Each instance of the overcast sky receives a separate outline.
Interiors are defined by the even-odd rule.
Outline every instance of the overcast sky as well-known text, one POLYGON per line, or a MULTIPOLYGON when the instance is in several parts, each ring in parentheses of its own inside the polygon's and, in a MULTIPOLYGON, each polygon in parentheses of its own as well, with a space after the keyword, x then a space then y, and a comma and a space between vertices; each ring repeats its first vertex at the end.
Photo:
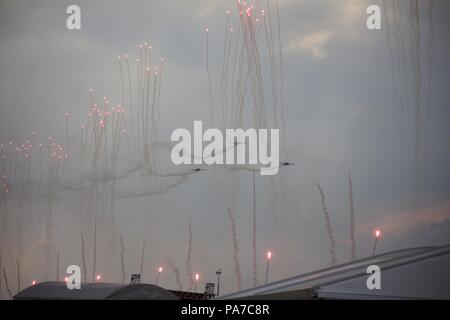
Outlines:
MULTIPOLYGON (((383 5, 381 1, 343 0, 337 1, 279 0, 283 60, 285 120, 287 159, 297 165, 283 168, 273 180, 277 196, 266 178, 256 175, 257 235, 259 282, 263 282, 265 250, 273 250, 270 279, 281 279, 330 265, 329 245, 317 182, 323 187, 335 237, 338 263, 350 259, 350 219, 348 197, 348 172, 352 172, 358 258, 370 255, 373 243, 373 230, 378 227, 383 233, 377 248, 381 252, 413 246, 442 245, 450 242, 450 93, 448 89, 450 69, 449 17, 450 3, 444 0, 433 1, 431 51, 429 46, 430 20, 428 1, 420 1, 420 49, 422 122, 427 134, 423 147, 419 206, 415 206, 414 136, 415 66, 411 64, 409 0, 400 0, 399 18, 406 56, 400 56, 400 44, 393 35, 387 38, 386 17, 382 14, 382 30, 369 31, 366 27, 366 7, 371 4, 383 5), (402 99, 410 103, 403 112, 394 88, 404 88, 402 99), (398 75, 398 63, 403 60, 407 73, 398 75), (431 81, 428 86, 428 69, 431 81)), ((80 127, 89 109, 89 89, 93 87, 99 100, 106 95, 115 105, 121 102, 121 84, 117 56, 127 53, 133 60, 138 56, 138 44, 148 40, 157 59, 164 57, 164 76, 161 94, 159 140, 169 142, 173 129, 183 127, 192 130, 193 120, 209 120, 208 82, 205 67, 205 27, 209 28, 209 63, 214 87, 220 83, 226 10, 231 9, 230 27, 237 27, 236 1, 197 0, 143 1, 23 1, 1 0, 0 8, 0 143, 21 143, 35 130, 44 142, 49 135, 63 143, 65 138, 65 112, 70 114, 70 141, 73 146, 80 141, 80 127), (81 30, 68 30, 66 9, 72 3, 81 7, 81 30)), ((99 236, 98 269, 110 281, 119 281, 121 277, 118 243, 111 254, 101 254, 110 238, 117 240, 119 232, 124 236, 127 274, 138 272, 142 241, 147 240, 144 281, 152 282, 158 265, 166 267, 160 284, 169 288, 176 287, 174 274, 169 270, 166 257, 173 258, 187 286, 185 265, 188 234, 188 219, 192 218, 192 269, 200 273, 203 281, 215 281, 215 269, 223 268, 223 292, 236 291, 230 221, 225 208, 230 207, 236 220, 244 288, 252 285, 252 178, 248 172, 211 169, 188 177, 182 184, 166 192, 148 197, 116 200, 116 224, 113 237, 104 228, 99 236)), ((45 280, 44 233, 30 213, 25 212, 19 222, 11 225, 27 234, 25 242, 18 247, 2 236, 1 248, 5 264, 13 275, 17 255, 22 262, 24 283, 35 278, 45 280)), ((65 194, 57 209, 55 248, 60 251, 61 266, 80 263, 80 232, 90 234, 78 217, 76 194, 65 194)), ((121 185, 121 190, 132 190, 138 177, 132 177, 121 185)), ((388 0, 389 24, 393 27, 392 2, 388 0)), ((165 153, 158 158, 170 168, 170 157, 165 153)), ((93 254, 89 243, 87 250, 89 257, 93 254)), ((220 95, 214 90, 216 103, 220 95)))

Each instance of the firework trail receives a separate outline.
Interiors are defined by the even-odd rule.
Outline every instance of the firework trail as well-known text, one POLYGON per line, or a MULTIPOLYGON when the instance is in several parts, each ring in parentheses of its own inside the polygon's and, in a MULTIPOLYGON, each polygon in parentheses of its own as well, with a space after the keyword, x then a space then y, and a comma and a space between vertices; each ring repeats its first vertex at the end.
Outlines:
POLYGON ((277 106, 277 102, 278 98, 277 93, 276 71, 274 61, 273 38, 272 22, 270 12, 270 5, 268 0, 267 3, 267 16, 268 24, 266 21, 266 16, 264 10, 262 15, 263 17, 264 27, 267 45, 268 46, 269 58, 270 72, 272 87, 272 98, 274 119, 274 123, 275 127, 279 127, 278 123, 277 106))
POLYGON ((414 205, 416 211, 420 205, 421 187, 423 166, 426 160, 427 152, 427 144, 429 108, 431 97, 431 77, 432 65, 433 21, 432 13, 433 7, 433 0, 428 0, 428 12, 429 34, 425 57, 427 62, 427 70, 421 66, 422 52, 422 34, 420 16, 420 4, 418 0, 412 0, 408 2, 409 6, 409 16, 406 23, 408 24, 409 36, 405 44, 404 36, 402 36, 402 8, 399 0, 392 1, 392 24, 390 24, 387 10, 386 1, 383 1, 384 13, 386 17, 386 27, 388 38, 389 53, 391 58, 391 69, 393 73, 397 73, 399 84, 397 85, 395 77, 393 77, 394 94, 398 88, 398 99, 400 104, 401 122, 406 121, 406 135, 412 137, 413 161, 414 191, 413 189, 414 205), (395 38, 392 43, 396 44, 398 52, 396 60, 394 58, 391 37, 395 38), (426 73, 427 79, 427 88, 423 88, 422 77, 426 73), (404 58, 409 54, 409 59, 404 58), (393 36, 389 35, 393 30, 393 36))
POLYGON ((124 242, 122 234, 120 234, 120 242, 121 248, 120 255, 121 263, 122 279, 122 283, 125 283, 126 276, 125 267, 125 260, 124 256, 125 248, 124 242))
POLYGON ((349 195, 350 215, 350 230, 351 250, 351 259, 353 262, 356 258, 356 250, 355 229, 355 219, 354 214, 353 193, 353 188, 351 174, 349 171, 348 177, 349 191, 349 195))
MULTIPOLYGON (((133 119, 133 110, 132 85, 130 68, 129 63, 128 54, 125 55, 125 56, 127 68, 128 80, 129 98, 130 114, 130 118, 133 119)), ((134 126, 131 126, 131 132, 134 140, 135 136, 134 131, 134 126)))
POLYGON ((281 127, 281 131, 283 143, 282 142, 284 157, 288 158, 287 157, 286 144, 286 127, 284 115, 284 71, 282 55, 282 47, 281 28, 279 12, 278 1, 275 1, 276 12, 277 24, 278 44, 279 60, 280 84, 280 111, 281 127))
POLYGON ((179 179, 172 184, 170 184, 163 188, 154 190, 140 190, 134 191, 118 192, 117 195, 118 198, 139 198, 146 197, 157 194, 161 194, 165 193, 171 189, 176 187, 185 182, 187 178, 184 176, 180 176, 179 179))
POLYGON ((252 241, 253 261, 253 285, 256 286, 258 281, 257 280, 257 256, 256 235, 256 189, 255 172, 253 172, 252 179, 253 187, 252 192, 253 190, 253 200, 252 221, 252 241))
POLYGON ((56 281, 59 281, 59 274, 60 264, 59 255, 59 251, 57 251, 56 258, 56 281))
POLYGON ((422 87, 421 82, 422 70, 420 62, 421 31, 420 22, 420 16, 418 0, 415 0, 413 7, 413 20, 412 22, 414 27, 412 31, 413 33, 413 43, 415 46, 414 56, 415 66, 415 113, 415 181, 415 194, 414 198, 415 204, 415 208, 417 211, 420 204, 421 185, 420 187, 421 179, 421 175, 422 163, 421 159, 422 153, 422 145, 421 141, 422 137, 422 120, 421 87, 422 87))
POLYGON ((323 191, 320 185, 317 182, 317 187, 319 191, 321 197, 321 201, 324 217, 325 218, 327 231, 330 243, 331 267, 332 265, 333 267, 336 263, 336 258, 335 245, 336 245, 331 226, 330 216, 325 202, 325 196, 323 191))
MULTIPOLYGON (((395 72, 396 68, 398 65, 394 60, 394 53, 392 45, 390 26, 390 22, 389 21, 386 0, 383 0, 382 4, 384 13, 386 30, 387 41, 391 66, 391 77, 394 94, 397 99, 398 91, 398 86, 395 80, 395 72)), ((401 105, 402 101, 400 101, 401 111, 400 119, 404 118, 403 117, 403 109, 401 105)), ((401 96, 399 99, 401 100, 401 96)))
POLYGON ((183 284, 182 284, 180 275, 179 271, 176 267, 173 261, 173 260, 168 257, 167 258, 169 265, 175 276, 177 285, 178 285, 178 290, 183 290, 183 284))
POLYGON ((428 12, 429 32, 428 38, 427 59, 427 84, 428 82, 427 88, 427 92, 425 104, 425 109, 424 132, 424 139, 423 137, 424 145, 423 149, 424 151, 424 161, 426 161, 426 154, 428 150, 428 125, 430 109, 430 105, 432 89, 431 84, 432 84, 433 50, 434 35, 433 18, 432 14, 433 12, 433 4, 434 6, 433 0, 429 0, 428 12))
POLYGON ((191 219, 190 217, 188 224, 188 244, 186 262, 185 262, 187 274, 188 282, 189 283, 188 288, 189 292, 192 288, 194 282, 192 278, 192 267, 191 263, 192 247, 192 232, 191 223, 191 219))
MULTIPOLYGON (((0 300, 2 297, 2 278, 0 274, 0 300)), ((0 252, 0 271, 3 268, 2 263, 2 256, 0 252)))
POLYGON ((16 261, 17 277, 17 292, 20 292, 21 288, 21 277, 20 266, 19 259, 17 256, 16 261))
POLYGON ((141 255, 140 266, 139 272, 141 276, 142 279, 142 277, 144 268, 144 264, 145 252, 146 241, 144 240, 143 242, 141 255))
MULTIPOLYGON (((227 49, 228 35, 228 31, 229 19, 230 11, 227 11, 226 17, 225 30, 225 35, 223 48, 222 73, 220 84, 221 92, 222 115, 222 121, 221 125, 224 129, 226 126, 226 117, 227 119, 226 110, 227 108, 225 94, 226 96, 225 81, 227 71, 226 68, 227 49)), ((231 42, 231 37, 230 40, 231 42)))
POLYGON ((242 286, 242 277, 240 268, 239 255, 238 257, 239 247, 237 237, 236 224, 235 220, 231 212, 231 209, 228 207, 227 209, 229 218, 231 223, 232 238, 233 246, 233 257, 235 266, 234 267, 234 271, 236 276, 237 286, 237 291, 241 290, 242 286))
MULTIPOLYGON (((66 113, 65 116, 66 119, 65 123, 65 127, 66 143, 67 155, 71 154, 70 153, 69 144, 69 113, 66 113)), ((70 167, 68 161, 68 156, 67 159, 67 172, 70 177, 70 167)))
POLYGON ((212 85, 211 76, 209 68, 209 28, 206 28, 206 69, 208 81, 209 91, 210 109, 211 127, 214 127, 214 107, 213 102, 212 85))
MULTIPOLYGON (((225 63, 225 69, 224 88, 223 86, 224 92, 224 100, 226 108, 225 112, 226 111, 224 119, 225 121, 225 125, 227 125, 228 117, 228 86, 229 88, 228 81, 228 72, 230 61, 230 54, 232 45, 234 29, 230 27, 229 31, 230 33, 229 44, 227 50, 226 62, 225 63)), ((233 116, 233 110, 231 107, 230 118, 232 122, 233 116)))
POLYGON ((10 298, 11 299, 13 299, 13 295, 9 287, 8 280, 8 279, 5 268, 3 267, 2 266, 3 275, 5 286, 5 287, 10 298))
POLYGON ((92 279, 93 283, 95 281, 96 271, 96 263, 97 257, 96 253, 97 239, 97 221, 95 218, 94 223, 94 229, 93 248, 93 264, 92 279))
POLYGON ((125 94, 124 79, 122 67, 121 59, 120 55, 118 58, 118 62, 120 71, 121 89, 121 95, 122 105, 126 104, 125 103, 125 94))
POLYGON ((82 232, 80 235, 81 241, 81 255, 83 271, 83 277, 85 284, 87 281, 87 268, 86 264, 85 247, 85 243, 82 232))

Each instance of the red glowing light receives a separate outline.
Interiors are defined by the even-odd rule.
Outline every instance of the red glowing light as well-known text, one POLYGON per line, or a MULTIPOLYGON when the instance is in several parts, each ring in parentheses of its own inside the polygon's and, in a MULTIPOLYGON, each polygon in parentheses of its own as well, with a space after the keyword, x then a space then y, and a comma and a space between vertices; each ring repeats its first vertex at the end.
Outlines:
POLYGON ((68 281, 68 277, 65 277, 64 280, 66 283, 68 281))
POLYGON ((380 234, 381 236, 381 232, 378 228, 377 230, 376 228, 375 233, 376 238, 379 238, 380 234))
POLYGON ((32 284, 33 286, 37 284, 38 283, 34 280, 33 279, 32 284))
POLYGON ((101 275, 100 274, 96 276, 96 280, 98 281, 101 280, 101 275))
POLYGON ((159 266, 158 271, 160 274, 163 270, 163 268, 161 267, 160 268, 159 266))
POLYGON ((272 253, 273 252, 269 251, 267 253, 267 259, 269 259, 270 261, 272 254, 272 253))
POLYGON ((199 279, 199 275, 197 272, 195 275, 195 280, 198 281, 199 279))

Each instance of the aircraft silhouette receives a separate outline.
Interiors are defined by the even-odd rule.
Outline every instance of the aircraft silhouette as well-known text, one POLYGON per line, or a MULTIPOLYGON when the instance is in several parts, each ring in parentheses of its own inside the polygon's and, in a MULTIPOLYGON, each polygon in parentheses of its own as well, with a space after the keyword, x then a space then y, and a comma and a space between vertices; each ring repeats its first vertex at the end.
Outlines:
POLYGON ((287 166, 296 165, 294 163, 288 162, 280 162, 280 165, 283 166, 287 166))

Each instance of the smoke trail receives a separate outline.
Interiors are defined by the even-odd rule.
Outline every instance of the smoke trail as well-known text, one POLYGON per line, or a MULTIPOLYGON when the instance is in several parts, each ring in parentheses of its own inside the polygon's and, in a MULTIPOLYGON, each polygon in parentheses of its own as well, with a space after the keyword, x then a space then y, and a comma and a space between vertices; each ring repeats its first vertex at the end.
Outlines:
POLYGON ((433 0, 429 0, 428 12, 429 32, 428 38, 427 61, 427 65, 428 63, 427 70, 427 81, 428 85, 425 106, 424 134, 424 139, 423 137, 424 145, 423 149, 424 151, 424 161, 426 161, 426 154, 428 150, 428 126, 432 88, 431 84, 432 84, 433 50, 434 35, 433 18, 432 14, 433 10, 433 0))
MULTIPOLYGON (((398 90, 398 86, 395 79, 395 68, 398 67, 394 59, 394 53, 391 41, 391 35, 390 26, 387 7, 386 0, 383 0, 382 4, 385 18, 386 32, 386 36, 389 54, 390 60, 392 85, 395 99, 399 99, 400 107, 400 120, 404 119, 403 118, 403 111, 404 113, 402 102, 402 98, 399 94, 398 90)), ((395 21, 396 21, 394 12, 394 29, 395 27, 395 21)), ((392 9, 395 10, 395 4, 392 9)))
POLYGON ((95 281, 96 265, 96 255, 97 237, 97 227, 96 218, 94 221, 94 231, 93 248, 93 268, 92 279, 93 283, 95 281))
POLYGON ((420 17, 418 0, 415 0, 413 6, 414 24, 413 35, 414 37, 413 42, 415 45, 415 49, 414 56, 416 65, 415 82, 415 86, 414 90, 415 94, 415 194, 414 198, 415 204, 415 208, 417 211, 420 204, 421 186, 420 187, 422 164, 421 158, 422 154, 422 145, 421 141, 422 137, 422 116, 421 93, 421 79, 422 71, 420 61, 421 32, 420 25, 420 17))
POLYGON ((233 216, 229 207, 227 207, 228 215, 230 219, 231 223, 232 238, 233 246, 233 256, 235 267, 234 266, 234 271, 236 276, 237 286, 237 291, 241 290, 242 286, 242 277, 240 268, 239 255, 238 257, 239 247, 237 238, 236 225, 235 220, 233 216))
POLYGON ((142 278, 144 266, 144 262, 145 252, 146 241, 144 239, 142 249, 141 255, 140 266, 139 274, 140 272, 141 278, 142 278))
POLYGON ((214 127, 214 107, 213 102, 212 85, 211 76, 209 68, 209 38, 208 33, 209 35, 209 30, 210 29, 206 28, 206 69, 208 81, 209 90, 210 110, 211 123, 211 127, 214 127))
MULTIPOLYGON (((0 300, 2 297, 2 278, 0 274, 0 300)), ((2 256, 0 252, 0 271, 3 268, 2 263, 2 256)))
POLYGON ((125 103, 125 94, 124 79, 122 67, 121 61, 121 57, 119 55, 118 60, 118 61, 120 72, 121 85, 122 103, 122 107, 125 103))
POLYGON ((20 268, 19 259, 17 256, 16 260, 17 276, 17 292, 20 292, 21 284, 21 277, 20 268))
POLYGON ((125 270, 125 266, 124 257, 125 247, 123 237, 121 233, 120 236, 120 240, 121 248, 120 255, 121 263, 122 279, 122 283, 125 283, 126 275, 125 270))
POLYGON ((5 282, 5 287, 10 298, 11 299, 13 299, 13 295, 9 287, 8 280, 8 279, 5 268, 3 266, 2 268, 3 272, 4 284, 5 282))
POLYGON ((81 241, 81 255, 83 271, 83 276, 84 282, 87 282, 87 268, 86 264, 85 249, 85 243, 82 232, 80 235, 81 241))
POLYGON ((191 263, 192 245, 192 233, 191 222, 191 218, 189 219, 188 228, 188 244, 186 262, 185 261, 186 266, 187 276, 189 285, 188 286, 188 291, 190 291, 194 282, 192 278, 192 267, 191 263))
POLYGON ((355 221, 354 214, 353 193, 353 187, 352 183, 351 172, 350 171, 348 175, 349 191, 349 195, 350 215, 350 229, 351 249, 351 259, 352 261, 356 259, 356 250, 355 229, 355 221))
POLYGON ((59 281, 59 274, 60 264, 59 255, 59 251, 57 251, 56 260, 56 281, 59 281))
POLYGON ((224 95, 225 95, 224 89, 224 85, 226 72, 225 68, 226 66, 226 52, 228 36, 228 34, 229 14, 227 13, 226 17, 225 32, 225 36, 223 48, 223 49, 222 72, 220 84, 221 94, 222 114, 222 121, 221 126, 225 128, 226 126, 225 122, 226 120, 226 107, 224 95))
POLYGON ((282 126, 281 131, 283 143, 282 145, 284 150, 284 156, 287 157, 286 144, 286 129, 284 113, 284 74, 282 54, 282 47, 281 32, 280 19, 279 12, 278 1, 275 1, 276 13, 277 22, 278 44, 279 57, 280 87, 280 117, 282 126))
POLYGON ((154 190, 129 191, 124 192, 120 193, 118 191, 117 196, 120 198, 133 198, 146 197, 157 194, 162 194, 170 190, 171 189, 176 187, 181 184, 187 180, 186 176, 182 176, 178 179, 172 184, 168 185, 163 188, 154 190))
POLYGON ((252 240, 253 262, 253 283, 255 287, 257 284, 257 256, 256 235, 256 188, 255 177, 255 173, 254 171, 252 176, 253 188, 253 200, 252 221, 252 240))
POLYGON ((325 198, 324 193, 322 189, 318 183, 316 183, 316 184, 321 196, 321 201, 324 217, 325 218, 327 231, 330 243, 331 267, 332 265, 333 267, 336 263, 335 241, 332 230, 331 225, 330 216, 325 202, 325 198))
POLYGON ((181 280, 180 274, 178 269, 176 267, 173 261, 173 260, 168 257, 167 258, 168 262, 171 269, 174 273, 176 280, 176 282, 178 286, 178 290, 183 290, 183 286, 181 280))

